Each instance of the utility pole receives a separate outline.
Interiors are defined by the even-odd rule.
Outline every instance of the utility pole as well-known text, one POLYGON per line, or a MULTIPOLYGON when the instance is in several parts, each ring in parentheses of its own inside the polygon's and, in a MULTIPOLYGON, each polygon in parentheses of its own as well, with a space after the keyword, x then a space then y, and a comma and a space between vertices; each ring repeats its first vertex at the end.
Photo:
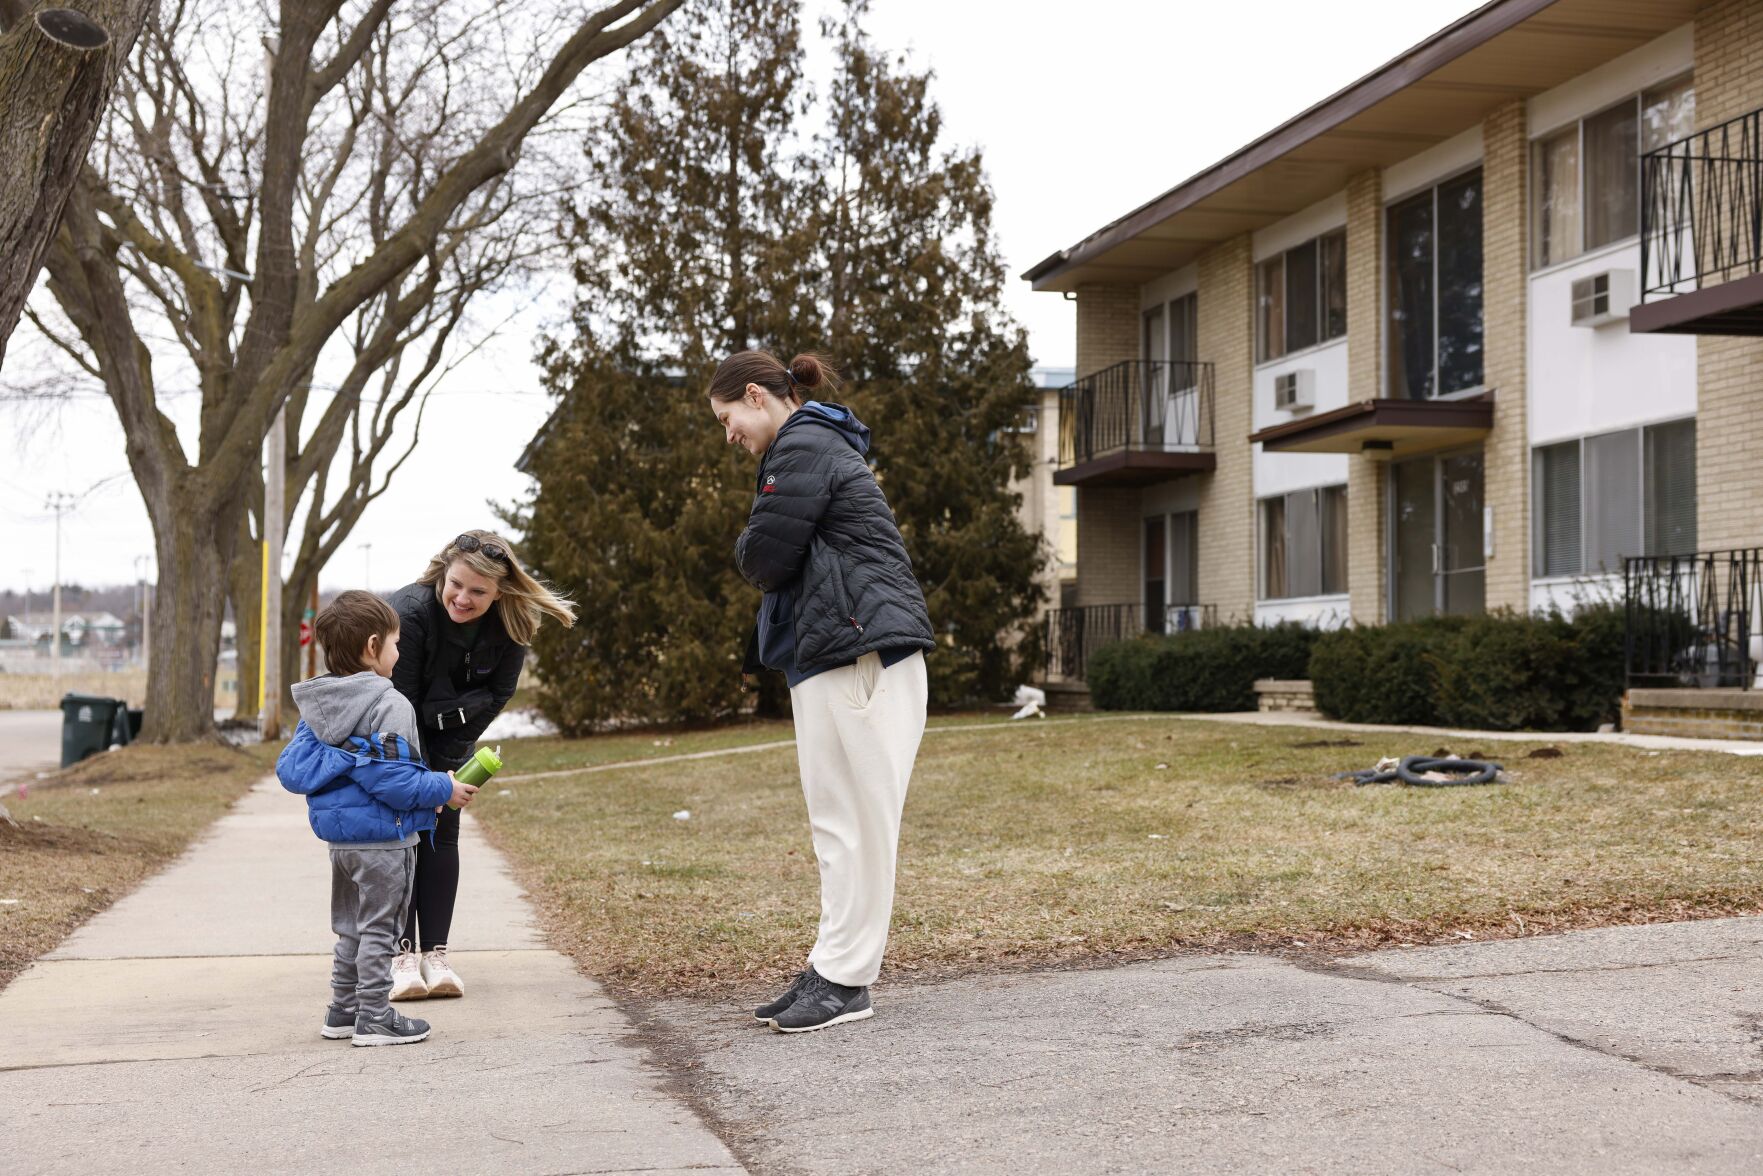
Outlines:
POLYGON ((280 719, 279 708, 282 692, 281 644, 282 593, 282 562, 284 542, 285 413, 279 410, 267 437, 264 506, 263 611, 260 632, 259 662, 261 667, 260 732, 265 741, 279 738, 280 719))
POLYGON ((365 552, 365 563, 363 588, 368 591, 372 591, 371 582, 371 554, 372 542, 366 542, 358 545, 365 552))
POLYGON ((141 666, 144 672, 150 668, 151 625, 151 590, 146 577, 145 565, 150 562, 152 557, 145 555, 139 555, 134 558, 139 589, 139 604, 138 611, 141 618, 141 666))
POLYGON ((61 521, 64 514, 73 507, 74 496, 66 492, 54 491, 48 495, 46 507, 55 513, 55 555, 53 588, 51 649, 52 653, 52 691, 58 702, 61 696, 61 645, 62 641, 60 564, 61 544, 61 521))

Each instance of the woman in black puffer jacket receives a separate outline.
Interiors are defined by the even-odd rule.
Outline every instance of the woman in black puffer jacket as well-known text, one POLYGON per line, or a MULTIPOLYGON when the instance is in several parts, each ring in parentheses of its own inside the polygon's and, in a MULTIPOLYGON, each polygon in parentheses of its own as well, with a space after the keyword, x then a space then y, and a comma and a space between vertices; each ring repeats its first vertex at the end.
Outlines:
MULTIPOLYGON (((423 756, 432 770, 453 771, 472 756, 479 738, 516 692, 528 648, 546 616, 570 628, 576 614, 571 602, 525 570, 508 539, 487 530, 464 531, 432 558, 421 577, 390 597, 400 619, 399 657, 392 676, 393 686, 411 702, 419 722, 423 756)), ((448 958, 448 944, 459 879, 460 812, 449 808, 440 813, 433 837, 419 843, 414 890, 399 955, 394 963, 392 1001, 463 995, 464 987, 448 958)))
POLYGON ((891 511, 865 459, 871 432, 844 407, 807 398, 836 384, 828 363, 813 355, 797 356, 787 367, 768 352, 746 351, 724 360, 710 382, 710 404, 728 439, 760 458, 754 502, 735 554, 742 575, 764 593, 745 668, 782 670, 790 686, 800 770, 821 877, 820 931, 806 967, 782 997, 756 1010, 756 1016, 784 1033, 806 1031, 873 1015, 868 988, 879 972, 891 917, 900 816, 926 717, 928 690, 923 653, 935 646, 925 602, 891 511))

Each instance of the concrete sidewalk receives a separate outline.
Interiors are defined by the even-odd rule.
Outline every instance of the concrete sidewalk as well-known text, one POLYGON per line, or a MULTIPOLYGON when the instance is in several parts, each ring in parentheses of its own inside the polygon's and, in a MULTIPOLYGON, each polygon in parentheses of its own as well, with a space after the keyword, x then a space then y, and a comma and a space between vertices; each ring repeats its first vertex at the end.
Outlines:
POLYGON ((796 1040, 740 1026, 737 1007, 671 1002, 650 1009, 650 1026, 679 1058, 700 1060, 691 1082, 739 1154, 757 1171, 849 1173, 1413 1173, 1754 1174, 1763 1170, 1763 918, 1602 930, 1481 945, 1389 951, 1323 964, 1246 954, 1203 956, 1100 970, 995 976, 927 985, 877 987, 875 1019, 796 1040))
POLYGON ((0 1133, 8 1176, 115 1168, 133 1173, 248 1171, 303 1173, 397 1170, 516 1173, 740 1171, 738 1163, 684 1102, 669 1092, 641 1034, 568 959, 546 948, 503 861, 466 819, 454 960, 470 991, 466 999, 400 1005, 435 1025, 429 1042, 389 1049, 358 1049, 317 1035, 329 989, 328 855, 306 826, 304 804, 269 780, 262 782, 170 869, 98 917, 0 993, 0 1133))

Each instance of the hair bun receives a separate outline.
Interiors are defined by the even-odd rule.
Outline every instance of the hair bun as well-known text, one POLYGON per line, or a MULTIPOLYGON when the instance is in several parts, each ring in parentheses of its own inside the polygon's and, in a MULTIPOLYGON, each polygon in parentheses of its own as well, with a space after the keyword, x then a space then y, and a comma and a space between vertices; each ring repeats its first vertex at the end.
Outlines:
POLYGON ((795 356, 788 366, 789 373, 796 383, 804 388, 813 388, 823 383, 825 374, 821 364, 816 356, 806 354, 795 356))

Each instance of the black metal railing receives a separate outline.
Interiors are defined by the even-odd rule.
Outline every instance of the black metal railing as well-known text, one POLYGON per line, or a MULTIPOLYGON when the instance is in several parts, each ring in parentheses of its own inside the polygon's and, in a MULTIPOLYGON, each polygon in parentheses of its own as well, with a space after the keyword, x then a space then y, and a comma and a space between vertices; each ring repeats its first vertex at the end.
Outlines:
POLYGON ((1060 390, 1059 409, 1060 436, 1059 465, 1067 468, 1107 454, 1128 450, 1171 452, 1210 450, 1214 444, 1213 369, 1210 363, 1163 361, 1124 361, 1085 377, 1060 390))
POLYGON ((1643 296, 1683 294, 1711 282, 1756 273, 1763 267, 1763 111, 1754 111, 1642 155, 1641 260, 1643 296))
POLYGON ((1089 657, 1102 646, 1151 632, 1172 633, 1217 626, 1216 605, 1172 605, 1150 610, 1151 627, 1147 628, 1147 612, 1143 604, 1131 603, 1050 610, 1047 617, 1045 677, 1072 681, 1083 681, 1089 657))
POLYGON ((1672 556, 1635 557, 1624 560, 1626 611, 1625 651, 1627 682, 1632 687, 1719 687, 1752 689, 1757 673, 1757 658, 1753 646, 1763 602, 1763 548, 1745 548, 1672 556))

